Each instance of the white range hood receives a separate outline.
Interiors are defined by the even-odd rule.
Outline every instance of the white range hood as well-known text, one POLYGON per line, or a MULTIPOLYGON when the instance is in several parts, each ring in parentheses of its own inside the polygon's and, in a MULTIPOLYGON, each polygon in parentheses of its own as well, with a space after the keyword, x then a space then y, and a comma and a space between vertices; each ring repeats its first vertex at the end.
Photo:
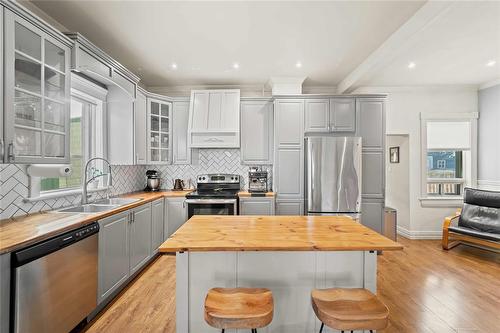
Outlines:
POLYGON ((191 93, 189 114, 188 135, 188 140, 190 148, 240 148, 240 89, 217 89, 215 90, 192 90, 191 93))

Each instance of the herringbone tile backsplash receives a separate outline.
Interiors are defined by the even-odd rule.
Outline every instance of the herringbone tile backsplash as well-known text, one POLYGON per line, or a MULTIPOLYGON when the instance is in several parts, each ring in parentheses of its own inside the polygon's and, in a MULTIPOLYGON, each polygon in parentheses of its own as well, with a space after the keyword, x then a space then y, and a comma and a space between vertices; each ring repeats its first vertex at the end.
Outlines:
MULTIPOLYGON (((173 180, 177 178, 184 179, 187 186, 190 179, 194 183, 198 174, 211 173, 230 173, 242 175, 242 187, 246 189, 248 182, 248 166, 240 163, 240 149, 200 149, 199 154, 199 162, 194 165, 167 165, 143 166, 120 166, 116 165, 112 167, 113 177, 113 188, 108 192, 111 196, 137 191, 144 189, 146 184, 145 172, 148 168, 161 171, 161 189, 171 189, 173 180)), ((13 164, 0 164, 0 219, 14 217, 42 211, 58 209, 79 204, 81 199, 81 195, 72 195, 33 202, 29 202, 25 200, 29 195, 29 177, 26 172, 26 166, 13 164)), ((268 170, 269 178, 269 189, 271 186, 272 166, 264 166, 264 170, 268 170)), ((97 198, 104 197, 108 193, 100 192, 93 195, 97 198)))
MULTIPOLYGON (((177 178, 183 179, 187 187, 190 179, 195 185, 197 175, 209 173, 222 173, 237 174, 242 176, 242 188, 246 189, 248 184, 248 175, 249 165, 241 165, 240 156, 240 149, 200 149, 198 152, 198 164, 182 165, 156 165, 148 166, 147 169, 159 170, 161 177, 161 189, 171 189, 173 186, 173 180, 177 178)), ((272 179, 272 165, 262 166, 263 170, 268 171, 269 179, 268 188, 271 189, 272 179)))

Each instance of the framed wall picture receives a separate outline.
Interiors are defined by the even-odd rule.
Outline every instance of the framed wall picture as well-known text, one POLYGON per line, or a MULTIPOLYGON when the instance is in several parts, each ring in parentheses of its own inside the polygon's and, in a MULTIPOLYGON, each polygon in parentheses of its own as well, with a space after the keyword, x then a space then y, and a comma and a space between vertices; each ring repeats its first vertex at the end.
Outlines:
POLYGON ((400 147, 391 147, 389 148, 390 158, 390 163, 399 163, 400 161, 399 155, 400 151, 400 147))

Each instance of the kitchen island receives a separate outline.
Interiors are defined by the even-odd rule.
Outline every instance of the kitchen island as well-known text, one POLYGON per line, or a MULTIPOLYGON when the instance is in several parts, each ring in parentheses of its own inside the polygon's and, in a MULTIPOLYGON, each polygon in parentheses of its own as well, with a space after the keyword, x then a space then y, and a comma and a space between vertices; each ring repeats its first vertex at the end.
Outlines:
POLYGON ((262 287, 271 289, 274 296, 275 309, 273 323, 258 332, 282 332, 291 333, 318 332, 320 323, 316 318, 310 304, 310 291, 315 288, 340 287, 364 287, 376 293, 376 251, 401 250, 402 246, 365 227, 349 217, 335 216, 194 216, 161 245, 160 253, 176 252, 176 320, 177 333, 194 333, 219 332, 204 323, 203 310, 204 298, 209 289, 215 287, 262 287))

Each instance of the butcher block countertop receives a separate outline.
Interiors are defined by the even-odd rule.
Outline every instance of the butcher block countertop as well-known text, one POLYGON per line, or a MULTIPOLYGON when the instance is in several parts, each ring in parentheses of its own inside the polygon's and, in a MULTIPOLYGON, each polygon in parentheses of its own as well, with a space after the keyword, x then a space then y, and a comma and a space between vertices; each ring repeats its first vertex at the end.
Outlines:
POLYGON ((0 220, 0 254, 14 251, 33 244, 59 234, 69 231, 98 220, 158 199, 164 197, 183 197, 192 190, 185 191, 137 192, 120 196, 123 198, 141 198, 142 200, 129 204, 118 207, 115 209, 104 212, 90 214, 74 213, 62 213, 53 211, 38 213, 10 219, 0 220))
POLYGON ((273 192, 257 193, 253 193, 246 191, 240 191, 239 193, 238 191, 238 196, 241 197, 252 197, 252 194, 254 194, 254 197, 274 197, 275 195, 275 193, 273 192), (258 195, 255 195, 256 194, 258 195))
POLYGON ((214 216, 194 216, 183 225, 168 239, 160 247, 159 252, 172 252, 195 251, 201 252, 216 251, 354 251, 387 250, 402 250, 402 246, 366 227, 348 217, 340 216, 214 216))

